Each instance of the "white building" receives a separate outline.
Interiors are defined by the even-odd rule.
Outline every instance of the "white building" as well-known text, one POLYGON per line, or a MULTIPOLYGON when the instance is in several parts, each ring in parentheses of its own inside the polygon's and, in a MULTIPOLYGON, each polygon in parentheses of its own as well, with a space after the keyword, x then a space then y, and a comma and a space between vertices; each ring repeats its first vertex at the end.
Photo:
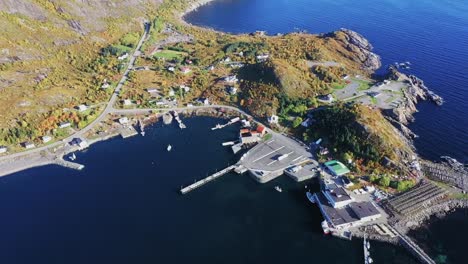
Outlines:
POLYGON ((8 149, 6 149, 8 148, 4 146, 0 146, 0 154, 5 153, 6 153, 8 149))
POLYGON ((262 55, 258 55, 256 56, 257 60, 262 61, 264 61, 268 59, 269 57, 269 55, 267 54, 260 54, 262 55))
POLYGON ((171 66, 172 67, 168 67, 167 70, 171 72, 175 72, 175 68, 171 66))
POLYGON ((87 106, 82 104, 82 105, 77 106, 77 108, 79 112, 83 112, 87 110, 89 108, 87 106))
POLYGON ((129 99, 125 99, 124 101, 123 99, 123 104, 124 106, 128 106, 132 105, 132 101, 129 99))
POLYGON ((26 142, 23 144, 26 149, 30 149, 35 148, 35 144, 31 142, 26 142))
POLYGON ((124 54, 118 57, 118 60, 124 60, 128 58, 129 56, 129 54, 127 53, 124 54))
POLYGON ((345 206, 353 202, 354 200, 346 191, 344 188, 340 187, 334 187, 336 188, 331 188, 327 190, 323 191, 323 193, 333 208, 340 208, 345 206))
POLYGON ((89 145, 87 141, 80 138, 76 138, 75 140, 74 138, 74 144, 79 147, 80 150, 84 149, 88 147, 89 147, 89 145))
POLYGON ((129 123, 129 119, 127 117, 123 117, 119 119, 119 123, 123 125, 124 125, 129 123))
POLYGON ((269 117, 268 118, 268 122, 271 124, 278 124, 279 118, 277 115, 273 115, 269 117))
POLYGON ((209 99, 207 98, 199 98, 198 101, 199 102, 204 105, 209 105, 210 103, 209 104, 209 99))
POLYGON ((153 88, 149 88, 148 87, 147 92, 151 94, 158 93, 158 89, 153 88))
POLYGON ((171 89, 168 94, 168 96, 172 97, 176 95, 175 94, 174 90, 171 89))
POLYGON ((60 123, 59 124, 59 128, 64 128, 71 127, 71 123, 69 122, 62 122, 60 123))
POLYGON ((237 76, 233 75, 232 76, 228 76, 224 78, 225 82, 231 83, 235 83, 239 81, 238 80, 237 76))
POLYGON ((52 139, 52 137, 47 135, 42 137, 42 141, 43 143, 47 143, 51 141, 52 139))

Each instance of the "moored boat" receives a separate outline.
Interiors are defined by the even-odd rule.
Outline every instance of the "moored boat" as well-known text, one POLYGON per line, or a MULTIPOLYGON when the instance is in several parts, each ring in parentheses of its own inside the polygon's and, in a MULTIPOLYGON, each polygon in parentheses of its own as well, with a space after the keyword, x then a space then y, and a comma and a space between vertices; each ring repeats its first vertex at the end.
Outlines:
POLYGON ((326 220, 324 220, 324 222, 323 220, 321 224, 324 234, 326 235, 330 234, 330 231, 329 226, 326 220))
POLYGON ((167 146, 167 151, 171 151, 172 147, 170 144, 167 146))

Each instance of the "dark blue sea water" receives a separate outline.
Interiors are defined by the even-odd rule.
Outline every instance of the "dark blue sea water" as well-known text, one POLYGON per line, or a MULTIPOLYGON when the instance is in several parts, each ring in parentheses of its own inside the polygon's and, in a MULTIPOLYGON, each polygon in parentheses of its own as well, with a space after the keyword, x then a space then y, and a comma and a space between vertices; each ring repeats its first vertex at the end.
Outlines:
MULTIPOLYGON (((228 165, 238 159, 229 150, 221 146, 222 142, 236 138, 238 129, 234 126, 215 131, 209 129, 223 120, 209 118, 185 119, 188 128, 182 131, 174 126, 164 126, 158 124, 148 128, 146 137, 136 137, 125 140, 116 139, 94 145, 87 151, 77 154, 77 161, 86 165, 84 171, 75 171, 53 166, 38 168, 0 178, 0 259, 2 264, 96 264, 213 263, 298 263, 302 262, 323 263, 362 263, 362 247, 360 240, 346 241, 324 236, 320 226, 321 218, 318 208, 310 203, 304 195, 304 185, 295 183, 286 177, 265 185, 259 184, 246 175, 229 174, 185 196, 178 193, 180 187, 228 165), (274 185, 282 185, 283 192, 279 193, 274 190, 274 185), (165 151, 168 144, 174 146, 171 152, 165 151)), ((375 242, 372 246, 372 255, 377 263, 416 263, 402 248, 375 242)), ((319 188, 313 181, 305 183, 314 188, 319 188)))
POLYGON ((446 103, 441 108, 427 102, 417 105, 420 112, 415 115, 417 121, 409 127, 421 137, 414 143, 423 157, 435 160, 442 155, 448 155, 468 163, 468 88, 468 1, 464 0, 309 0, 217 0, 186 16, 186 20, 191 23, 233 33, 242 33, 265 30, 270 34, 283 33, 300 30, 306 30, 312 33, 330 32, 343 27, 354 30, 362 34, 371 41, 377 54, 381 55, 384 66, 396 62, 409 61, 413 64, 411 72, 422 78, 430 88, 445 99, 446 103))

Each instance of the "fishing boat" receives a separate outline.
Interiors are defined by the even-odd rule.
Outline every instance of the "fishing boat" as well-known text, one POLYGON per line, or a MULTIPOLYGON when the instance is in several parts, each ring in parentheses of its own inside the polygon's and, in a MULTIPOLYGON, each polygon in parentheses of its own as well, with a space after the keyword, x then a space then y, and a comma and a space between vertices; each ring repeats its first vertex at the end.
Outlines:
POLYGON ((281 192, 282 192, 282 189, 278 186, 276 186, 274 187, 276 191, 281 192))
POLYGON ((311 203, 315 203, 315 199, 313 194, 312 193, 308 191, 307 193, 306 191, 306 195, 308 199, 311 203))
POLYGON ((168 152, 171 151, 172 147, 170 144, 167 146, 167 150, 168 152))

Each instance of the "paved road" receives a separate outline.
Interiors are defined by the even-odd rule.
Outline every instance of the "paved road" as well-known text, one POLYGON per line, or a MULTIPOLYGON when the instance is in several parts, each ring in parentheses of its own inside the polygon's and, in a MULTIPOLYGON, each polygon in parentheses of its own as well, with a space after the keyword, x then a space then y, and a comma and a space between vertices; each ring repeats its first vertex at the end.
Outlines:
POLYGON ((58 147, 64 143, 69 142, 75 138, 83 137, 86 133, 92 129, 104 119, 110 113, 114 110, 114 105, 118 98, 119 93, 126 81, 128 77, 128 75, 132 69, 137 58, 137 54, 139 53, 140 49, 148 34, 150 29, 150 24, 146 23, 144 24, 145 29, 143 34, 132 56, 131 57, 127 67, 113 94, 107 103, 106 107, 102 113, 92 122, 88 126, 64 139, 56 142, 52 144, 40 147, 30 150, 12 154, 0 157, 0 161, 24 156, 39 153, 46 150, 58 147))

